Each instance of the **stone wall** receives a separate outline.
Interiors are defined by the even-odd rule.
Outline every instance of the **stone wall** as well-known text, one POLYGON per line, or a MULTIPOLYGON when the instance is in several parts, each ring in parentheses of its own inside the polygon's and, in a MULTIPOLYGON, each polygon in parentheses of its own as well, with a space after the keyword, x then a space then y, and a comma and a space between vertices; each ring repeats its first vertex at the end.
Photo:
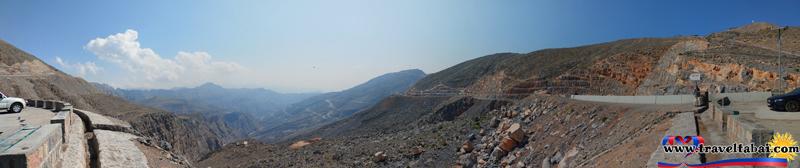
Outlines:
MULTIPOLYGON (((0 141, 1 146, 5 146, 0 149, 0 168, 14 168, 21 167, 34 168, 45 167, 43 168, 57 167, 62 157, 63 147, 69 137, 70 127, 72 127, 72 111, 70 106, 62 106, 67 110, 58 112, 50 121, 50 124, 39 126, 31 126, 25 127, 17 132, 0 141)), ((57 101, 43 100, 30 100, 30 107, 49 107, 53 108, 57 101)))
POLYGON ((31 168, 37 168, 41 167, 46 168, 55 167, 60 159, 62 151, 61 151, 63 144, 63 137, 61 125, 57 124, 50 124, 41 126, 24 128, 16 134, 9 136, 9 140, 16 140, 16 142, 0 155, 0 167, 5 168, 20 168, 24 167, 31 168))

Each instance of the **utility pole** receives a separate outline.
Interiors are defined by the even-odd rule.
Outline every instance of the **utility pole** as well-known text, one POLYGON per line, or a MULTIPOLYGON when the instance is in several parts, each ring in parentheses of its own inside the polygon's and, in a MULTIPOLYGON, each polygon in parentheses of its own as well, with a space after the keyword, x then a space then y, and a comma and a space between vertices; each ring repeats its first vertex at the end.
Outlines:
POLYGON ((778 66, 779 64, 778 71, 778 83, 779 85, 778 90, 779 94, 782 94, 782 85, 781 81, 782 79, 782 75, 781 56, 781 38, 782 30, 786 30, 788 28, 786 26, 782 27, 773 28, 770 30, 778 30, 779 32, 778 37, 779 51, 778 66))

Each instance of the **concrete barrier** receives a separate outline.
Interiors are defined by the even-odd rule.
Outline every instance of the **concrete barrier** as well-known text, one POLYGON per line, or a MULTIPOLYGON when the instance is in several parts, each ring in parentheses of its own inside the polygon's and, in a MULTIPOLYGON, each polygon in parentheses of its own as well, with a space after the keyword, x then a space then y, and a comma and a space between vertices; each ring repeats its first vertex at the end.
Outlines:
POLYGON ((50 124, 37 127, 27 127, 12 135, 3 140, 3 143, 10 142, 15 142, 7 148, 0 148, 0 154, 0 167, 6 168, 29 167, 56 167, 61 156, 63 141, 63 132, 60 124, 50 124))
POLYGON ((715 101, 724 97, 728 97, 731 101, 737 102, 754 101, 766 101, 766 99, 772 96, 772 92, 743 92, 741 93, 724 93, 710 94, 709 97, 710 101, 715 101))
MULTIPOLYGON (((571 95, 571 99, 589 101, 620 103, 649 104, 684 104, 695 103, 695 95, 664 95, 642 96, 608 96, 586 95, 571 95)), ((727 93, 709 94, 709 100, 712 101, 726 97, 735 102, 754 101, 766 101, 766 99, 772 95, 770 92, 747 92, 743 93, 727 93)))
POLYGON ((28 104, 26 105, 30 107, 35 107, 36 105, 36 100, 26 100, 28 104))
POLYGON ((63 143, 66 143, 66 139, 70 138, 68 136, 69 128, 71 128, 71 122, 70 124, 71 118, 71 111, 61 111, 55 115, 51 120, 50 124, 57 124, 61 125, 62 129, 62 134, 64 135, 64 139, 62 137, 63 143))
POLYGON ((659 104, 681 104, 682 102, 682 95, 666 95, 664 96, 656 96, 656 99, 659 104))
POLYGON ((656 102, 657 96, 635 96, 634 98, 634 102, 632 103, 643 104, 656 104, 656 102))
POLYGON ((43 108, 44 106, 44 100, 36 100, 36 107, 43 108))
POLYGON ((709 110, 710 113, 711 111, 711 115, 715 125, 723 131, 727 131, 727 121, 728 115, 732 115, 733 114, 733 110, 726 108, 714 103, 710 103, 709 110))
POLYGON ((618 101, 616 102, 634 102, 635 100, 635 96, 616 96, 618 101))
POLYGON ((618 102, 619 96, 606 96, 603 98, 603 102, 618 102))
POLYGON ((44 108, 47 109, 53 109, 53 107, 54 101, 52 100, 45 100, 44 103, 44 108))
MULTIPOLYGON (((733 143, 737 143, 748 144, 752 143, 756 145, 763 145, 771 141, 773 136, 774 132, 773 130, 760 125, 753 121, 743 117, 737 116, 727 116, 727 132, 729 140, 733 143)), ((743 153, 741 154, 737 154, 741 157, 746 158, 765 158, 770 155, 767 153, 743 153)))
POLYGON ((116 123, 99 114, 92 112, 84 110, 78 109, 73 109, 73 112, 82 118, 87 126, 87 130, 107 130, 121 132, 129 133, 135 135, 141 135, 136 131, 128 124, 124 124, 116 123))

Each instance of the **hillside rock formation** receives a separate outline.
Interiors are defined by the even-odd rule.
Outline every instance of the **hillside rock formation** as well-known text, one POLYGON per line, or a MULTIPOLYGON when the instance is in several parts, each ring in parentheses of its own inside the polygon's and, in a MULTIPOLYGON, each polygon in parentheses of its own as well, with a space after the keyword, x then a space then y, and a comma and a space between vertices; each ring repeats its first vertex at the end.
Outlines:
POLYGON ((381 75, 355 87, 339 92, 333 92, 315 96, 309 98, 300 102, 288 106, 280 112, 274 113, 277 118, 288 118, 287 120, 269 125, 255 133, 258 140, 271 143, 287 139, 314 129, 322 125, 351 115, 376 103, 386 96, 401 94, 405 92, 415 83, 427 75, 422 71, 417 69, 413 69, 381 75))
MULTIPOLYGON (((783 74, 777 74, 777 46, 766 42, 777 38, 769 35, 777 33, 766 30, 771 25, 756 25, 743 31, 725 31, 702 36, 630 39, 578 47, 540 50, 525 54, 503 53, 490 55, 467 61, 428 76, 420 80, 404 94, 387 96, 374 105, 347 117, 264 149, 245 148, 235 150, 256 159, 237 162, 211 157, 197 162, 198 166, 265 167, 454 167, 618 167, 622 165, 644 165, 652 148, 648 148, 642 153, 643 146, 656 146, 669 127, 669 119, 678 113, 689 112, 684 106, 675 106, 583 102, 560 97, 575 94, 608 95, 655 95, 692 93, 694 85, 688 78, 689 74, 701 73, 703 77, 698 83, 700 89, 715 93, 776 90, 778 78, 784 78, 786 89, 799 88, 800 60, 791 53, 796 51, 789 45, 783 59, 783 74), (288 148, 292 143, 322 136, 324 140, 293 149, 288 148), (621 153, 611 149, 624 145, 631 149, 621 153)), ((795 44, 800 38, 784 36, 783 44, 795 44)), ((798 28, 790 27, 784 35, 799 32, 798 28)), ((213 151, 212 155, 233 152, 225 149, 213 151)))
POLYGON ((249 113, 232 111, 225 109, 213 107, 206 103, 194 100, 174 98, 156 96, 149 99, 138 99, 131 102, 148 107, 168 111, 177 114, 180 116, 185 115, 190 115, 190 113, 199 113, 211 120, 217 120, 222 119, 239 135, 243 138, 249 137, 249 134, 257 130, 261 125, 258 119, 249 113))

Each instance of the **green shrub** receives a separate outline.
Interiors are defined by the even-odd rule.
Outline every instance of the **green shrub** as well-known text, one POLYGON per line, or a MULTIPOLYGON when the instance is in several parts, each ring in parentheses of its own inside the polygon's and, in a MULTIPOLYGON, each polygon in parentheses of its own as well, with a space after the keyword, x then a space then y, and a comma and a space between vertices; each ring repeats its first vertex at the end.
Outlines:
POLYGON ((800 69, 794 69, 795 72, 800 72, 800 69))
POLYGON ((601 121, 604 122, 607 120, 607 116, 606 118, 605 116, 601 118, 601 121))

